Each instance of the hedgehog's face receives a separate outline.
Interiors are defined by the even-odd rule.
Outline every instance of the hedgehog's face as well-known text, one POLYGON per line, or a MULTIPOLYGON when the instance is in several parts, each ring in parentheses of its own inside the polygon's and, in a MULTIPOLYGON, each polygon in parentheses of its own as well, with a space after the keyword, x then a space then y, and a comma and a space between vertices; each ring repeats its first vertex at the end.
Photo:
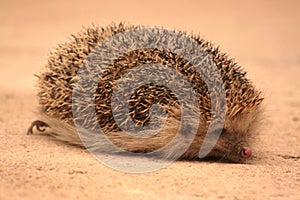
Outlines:
POLYGON ((216 158, 221 161, 238 162, 244 162, 248 160, 252 157, 252 151, 251 144, 253 144, 253 138, 256 134, 257 127, 259 124, 259 110, 252 112, 241 114, 232 118, 230 117, 227 118, 224 125, 224 128, 220 129, 216 129, 212 134, 217 134, 221 132, 220 136, 212 151, 209 153, 208 157, 212 157, 216 158))
POLYGON ((252 155, 252 151, 248 144, 247 139, 244 134, 245 133, 239 132, 235 132, 231 130, 225 128, 222 130, 215 130, 216 134, 221 132, 221 135, 220 135, 218 140, 213 149, 208 155, 208 157, 212 157, 218 160, 218 161, 231 162, 244 162, 249 159, 252 155))

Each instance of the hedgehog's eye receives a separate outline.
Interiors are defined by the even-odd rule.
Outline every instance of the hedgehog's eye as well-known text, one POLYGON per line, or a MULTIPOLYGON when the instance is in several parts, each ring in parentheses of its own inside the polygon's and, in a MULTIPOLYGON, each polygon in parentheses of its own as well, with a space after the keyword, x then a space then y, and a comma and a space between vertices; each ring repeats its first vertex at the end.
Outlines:
POLYGON ((222 135, 226 133, 226 129, 224 128, 219 128, 215 130, 214 131, 213 133, 215 134, 219 134, 222 135))

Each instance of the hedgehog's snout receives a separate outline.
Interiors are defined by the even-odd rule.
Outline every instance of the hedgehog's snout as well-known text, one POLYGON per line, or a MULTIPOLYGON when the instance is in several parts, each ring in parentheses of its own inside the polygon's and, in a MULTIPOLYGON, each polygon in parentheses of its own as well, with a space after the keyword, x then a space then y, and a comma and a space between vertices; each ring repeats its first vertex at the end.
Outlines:
POLYGON ((247 147, 243 147, 241 152, 241 156, 244 158, 250 158, 252 154, 252 152, 251 148, 247 147))

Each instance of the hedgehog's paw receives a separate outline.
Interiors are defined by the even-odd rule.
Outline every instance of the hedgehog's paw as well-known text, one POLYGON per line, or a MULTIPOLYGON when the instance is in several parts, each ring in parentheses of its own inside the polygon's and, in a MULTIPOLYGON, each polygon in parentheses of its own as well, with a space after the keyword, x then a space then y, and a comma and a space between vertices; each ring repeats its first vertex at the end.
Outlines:
POLYGON ((32 122, 29 128, 28 127, 27 135, 29 135, 33 134, 34 127, 35 127, 37 131, 41 132, 45 132, 46 128, 50 126, 48 124, 44 122, 39 120, 36 120, 32 122))

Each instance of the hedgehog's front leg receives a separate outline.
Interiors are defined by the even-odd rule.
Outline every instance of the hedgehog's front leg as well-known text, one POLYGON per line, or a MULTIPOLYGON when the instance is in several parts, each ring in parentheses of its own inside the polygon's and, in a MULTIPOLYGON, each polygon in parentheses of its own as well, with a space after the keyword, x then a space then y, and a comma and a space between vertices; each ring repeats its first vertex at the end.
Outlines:
POLYGON ((32 122, 30 127, 28 128, 27 135, 33 134, 33 128, 36 127, 36 129, 40 132, 44 132, 49 125, 48 124, 44 122, 39 120, 36 120, 32 122))

